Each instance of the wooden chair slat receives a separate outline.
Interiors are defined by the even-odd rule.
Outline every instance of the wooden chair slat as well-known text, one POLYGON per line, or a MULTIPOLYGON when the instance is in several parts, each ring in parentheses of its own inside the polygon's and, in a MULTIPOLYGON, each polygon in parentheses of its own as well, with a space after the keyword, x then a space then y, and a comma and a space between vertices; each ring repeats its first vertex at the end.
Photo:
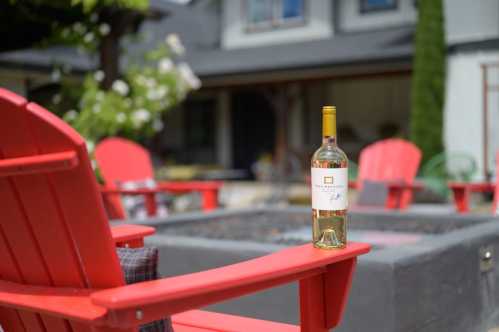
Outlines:
POLYGON ((76 166, 78 161, 75 151, 69 151, 67 152, 55 153, 43 155, 39 155, 26 157, 6 159, 0 160, 0 177, 15 175, 43 173, 68 170, 76 166))

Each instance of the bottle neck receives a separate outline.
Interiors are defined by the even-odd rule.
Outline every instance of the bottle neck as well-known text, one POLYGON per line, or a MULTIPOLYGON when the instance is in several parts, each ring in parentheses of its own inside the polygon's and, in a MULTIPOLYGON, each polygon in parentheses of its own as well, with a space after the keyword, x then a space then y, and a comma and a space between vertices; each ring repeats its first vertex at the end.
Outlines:
POLYGON ((323 132, 323 142, 322 140, 323 145, 335 145, 337 144, 336 125, 336 114, 334 113, 325 113, 324 111, 323 116, 323 122, 322 126, 323 132))
POLYGON ((324 145, 338 146, 337 145, 337 137, 335 136, 323 136, 322 143, 324 145))

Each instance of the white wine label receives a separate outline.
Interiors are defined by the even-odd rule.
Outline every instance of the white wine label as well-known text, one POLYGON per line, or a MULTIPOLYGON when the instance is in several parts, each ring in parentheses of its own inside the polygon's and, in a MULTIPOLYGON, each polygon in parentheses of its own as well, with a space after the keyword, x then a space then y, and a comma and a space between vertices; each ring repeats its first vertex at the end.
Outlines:
POLYGON ((348 206, 348 168, 311 168, 312 209, 325 210, 345 210, 348 206))

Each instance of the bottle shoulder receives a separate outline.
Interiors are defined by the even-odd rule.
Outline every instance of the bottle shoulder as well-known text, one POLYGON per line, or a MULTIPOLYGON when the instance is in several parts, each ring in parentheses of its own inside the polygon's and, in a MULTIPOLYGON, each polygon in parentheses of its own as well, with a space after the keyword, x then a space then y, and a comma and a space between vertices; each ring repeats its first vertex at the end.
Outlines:
POLYGON ((319 161, 335 161, 339 163, 344 167, 347 167, 348 163, 348 158, 346 154, 342 150, 336 146, 323 145, 318 149, 315 152, 312 157, 312 164, 313 164, 319 161))

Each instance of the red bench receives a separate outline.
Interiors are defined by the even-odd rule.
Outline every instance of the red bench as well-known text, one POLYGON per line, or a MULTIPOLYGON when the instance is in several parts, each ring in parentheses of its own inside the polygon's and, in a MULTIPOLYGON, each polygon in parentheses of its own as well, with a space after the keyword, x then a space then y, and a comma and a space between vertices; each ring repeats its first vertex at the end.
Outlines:
POLYGON ((469 202, 471 193, 475 192, 490 193, 494 193, 494 198, 492 210, 492 214, 499 214, 497 213, 499 206, 499 177, 497 174, 497 170, 499 170, 499 151, 497 151, 496 156, 496 183, 475 183, 457 182, 453 182, 449 183, 449 187, 453 193, 453 198, 456 210, 459 213, 465 213, 469 212, 469 202))

